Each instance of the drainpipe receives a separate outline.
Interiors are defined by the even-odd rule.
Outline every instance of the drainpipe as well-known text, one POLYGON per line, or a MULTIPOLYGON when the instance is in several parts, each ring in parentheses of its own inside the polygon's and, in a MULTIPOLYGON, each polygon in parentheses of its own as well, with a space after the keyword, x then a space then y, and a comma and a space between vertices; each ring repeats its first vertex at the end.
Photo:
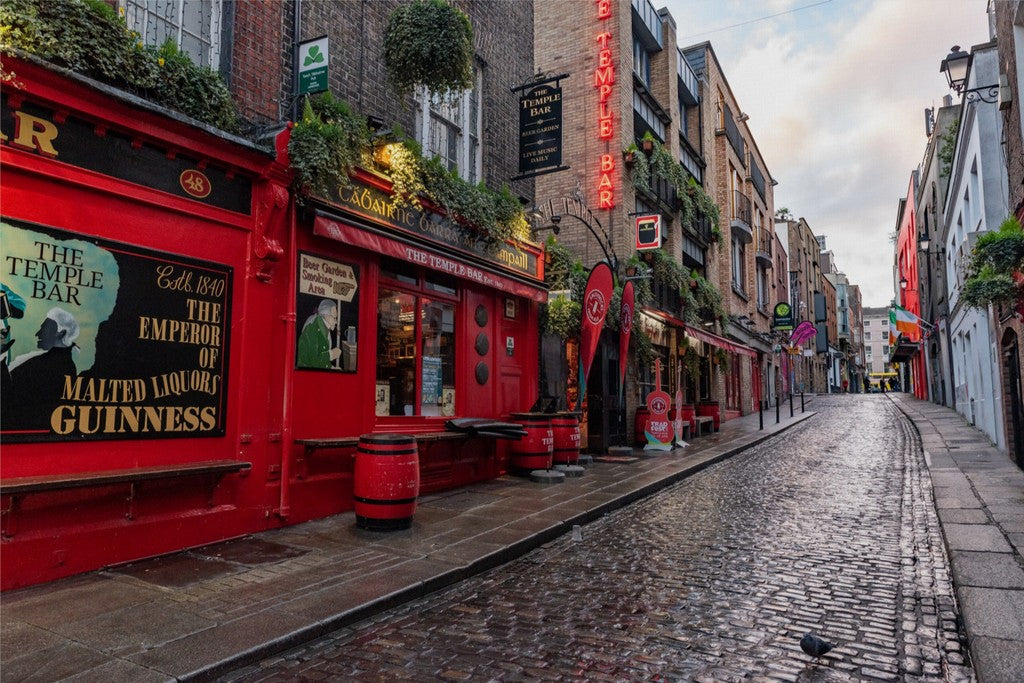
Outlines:
POLYGON ((286 298, 286 312, 280 317, 285 327, 285 350, 282 367, 283 372, 280 476, 280 495, 279 506, 275 513, 282 519, 286 519, 290 513, 290 480, 292 436, 292 401, 296 337, 295 333, 296 313, 296 299, 294 295, 297 285, 296 245, 297 220, 295 202, 293 197, 289 202, 288 229, 289 235, 286 256, 288 260, 288 290, 289 294, 286 298))

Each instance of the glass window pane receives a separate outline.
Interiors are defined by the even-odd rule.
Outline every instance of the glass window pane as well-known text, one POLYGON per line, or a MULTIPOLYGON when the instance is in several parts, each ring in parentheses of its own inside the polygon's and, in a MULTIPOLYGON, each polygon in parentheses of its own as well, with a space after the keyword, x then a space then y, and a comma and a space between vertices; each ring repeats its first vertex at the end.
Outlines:
POLYGON ((422 355, 422 383, 421 414, 437 416, 441 415, 450 416, 454 414, 455 338, 455 305, 442 302, 424 300, 421 305, 422 355))
POLYGON ((378 333, 376 386, 377 406, 376 415, 414 415, 416 389, 415 314, 417 301, 413 295, 381 288, 378 301, 378 333))
POLYGON ((409 284, 417 284, 418 280, 412 267, 406 263, 392 259, 382 259, 381 264, 381 277, 409 284))

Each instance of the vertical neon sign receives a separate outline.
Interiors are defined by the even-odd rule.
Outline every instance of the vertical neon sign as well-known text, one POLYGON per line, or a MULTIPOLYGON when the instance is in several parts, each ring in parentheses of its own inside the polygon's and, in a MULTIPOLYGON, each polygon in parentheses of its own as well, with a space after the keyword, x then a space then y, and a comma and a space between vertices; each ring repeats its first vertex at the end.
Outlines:
MULTIPOLYGON (((598 92, 598 124, 597 135, 599 140, 607 141, 612 139, 614 133, 613 118, 611 103, 612 87, 615 81, 615 71, 611 46, 612 33, 608 30, 597 33, 598 56, 597 65, 594 72, 594 85, 598 92)), ((601 154, 599 161, 598 209, 610 209, 614 207, 614 190, 612 179, 615 168, 615 160, 612 154, 601 154)), ((596 0, 597 8, 597 18, 601 24, 611 18, 611 0, 596 0)))

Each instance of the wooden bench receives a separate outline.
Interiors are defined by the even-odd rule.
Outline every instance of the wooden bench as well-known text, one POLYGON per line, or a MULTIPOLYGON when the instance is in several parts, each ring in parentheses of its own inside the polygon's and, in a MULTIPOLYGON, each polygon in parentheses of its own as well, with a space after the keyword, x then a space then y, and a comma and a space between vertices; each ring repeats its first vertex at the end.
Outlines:
POLYGON ((695 416, 698 435, 711 434, 714 429, 714 418, 710 416, 695 416))
POLYGON ((23 496, 36 493, 124 484, 130 485, 125 516, 129 520, 134 517, 132 505, 135 495, 135 485, 141 482, 195 476, 205 476, 212 477, 209 506, 213 505, 213 492, 222 476, 228 474, 250 470, 252 466, 250 462, 231 460, 214 460, 208 461, 139 467, 115 470, 54 474, 0 479, 0 496, 11 496, 10 506, 3 513, 4 521, 3 536, 13 536, 13 517, 23 496))
MULTIPOLYGON (((316 454, 318 450, 330 449, 353 448, 358 447, 359 437, 337 437, 299 438, 293 439, 296 444, 303 446, 303 458, 298 462, 297 474, 300 478, 305 477, 307 473, 306 459, 316 454)), ((416 439, 417 443, 432 443, 448 441, 460 441, 472 438, 488 438, 473 436, 465 432, 443 431, 408 434, 416 439)))

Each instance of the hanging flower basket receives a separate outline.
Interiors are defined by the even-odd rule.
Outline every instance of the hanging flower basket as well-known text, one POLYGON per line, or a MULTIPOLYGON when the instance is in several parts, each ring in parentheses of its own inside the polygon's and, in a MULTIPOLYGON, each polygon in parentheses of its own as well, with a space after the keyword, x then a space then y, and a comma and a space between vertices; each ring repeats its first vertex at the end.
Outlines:
POLYGON ((654 140, 644 139, 641 142, 641 148, 644 153, 648 155, 652 154, 654 150, 654 140))
POLYGON ((632 151, 628 151, 623 153, 623 157, 624 163, 627 168, 632 168, 635 162, 636 158, 636 153, 632 151))
POLYGON ((473 34, 471 24, 466 14, 442 0, 414 0, 395 9, 388 18, 383 41, 384 62, 388 80, 399 94, 404 97, 412 93, 417 86, 424 86, 433 93, 446 98, 473 86, 473 34))

